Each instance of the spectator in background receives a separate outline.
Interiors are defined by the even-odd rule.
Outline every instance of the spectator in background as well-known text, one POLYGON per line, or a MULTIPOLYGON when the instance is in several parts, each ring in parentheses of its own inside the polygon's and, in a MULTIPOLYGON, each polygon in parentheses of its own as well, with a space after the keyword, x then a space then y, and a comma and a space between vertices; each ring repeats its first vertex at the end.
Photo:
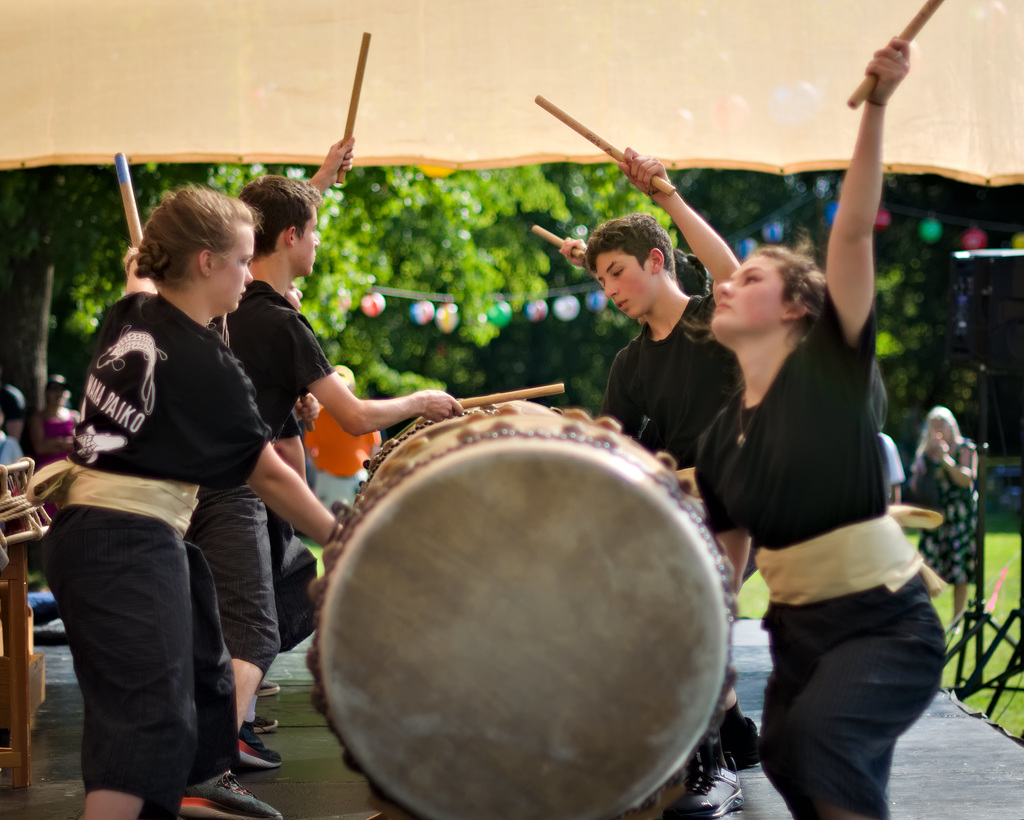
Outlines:
MULTIPOLYGON (((380 448, 381 436, 379 431, 356 436, 346 433, 330 414, 320 414, 314 430, 306 432, 306 447, 312 458, 315 471, 314 488, 322 503, 329 507, 338 500, 350 505, 354 499, 361 483, 368 475, 363 463, 380 448)), ((339 365, 334 368, 349 389, 354 392, 355 386, 354 374, 349 368, 339 365)))
POLYGON ((878 438, 882 453, 882 464, 886 485, 889 489, 889 501, 892 505, 901 503, 901 486, 905 479, 905 474, 899 452, 893 439, 884 433, 878 432, 878 438))
POLYGON ((938 406, 930 410, 925 420, 912 469, 911 489, 922 495, 935 494, 935 506, 944 516, 944 522, 936 529, 922 531, 919 546, 926 561, 954 590, 953 618, 955 624, 965 609, 968 583, 974 578, 978 516, 978 500, 977 481, 978 459, 976 443, 961 436, 957 421, 949 408, 938 406))
POLYGON ((4 426, 5 416, 3 408, 0 406, 0 464, 5 465, 13 464, 23 457, 22 450, 18 441, 4 432, 4 426))
POLYGON ((29 435, 37 470, 45 465, 61 460, 72 452, 74 429, 79 420, 79 414, 68 407, 70 396, 65 377, 59 374, 54 374, 48 379, 45 389, 44 407, 33 412, 29 419, 29 435))
POLYGON ((6 433, 8 438, 20 444, 25 423, 26 409, 26 403, 23 393, 17 388, 3 381, 3 366, 0 362, 0 409, 7 420, 0 424, 0 430, 6 433))

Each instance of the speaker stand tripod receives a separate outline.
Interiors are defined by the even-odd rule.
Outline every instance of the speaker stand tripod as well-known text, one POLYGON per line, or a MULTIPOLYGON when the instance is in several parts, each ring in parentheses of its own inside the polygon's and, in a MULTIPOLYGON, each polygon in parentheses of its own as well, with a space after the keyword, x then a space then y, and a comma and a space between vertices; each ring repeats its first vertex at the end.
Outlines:
MULTIPOLYGON (((984 600, 985 518, 987 489, 985 480, 988 454, 987 423, 987 368, 981 364, 978 377, 979 401, 979 455, 978 478, 979 497, 976 568, 976 597, 960 619, 963 635, 947 650, 946 665, 956 658, 957 664, 953 689, 958 698, 963 699, 983 689, 990 689, 993 693, 985 714, 991 715, 1003 694, 1008 691, 1015 692, 1024 691, 1021 685, 1010 685, 1010 680, 1024 672, 1024 643, 1013 638, 1011 631, 1016 623, 1024 631, 1024 614, 1020 601, 1001 626, 993 617, 984 600), (999 648, 1007 643, 1013 650, 1006 668, 987 679, 985 671, 999 648), (974 664, 969 675, 965 677, 966 658, 973 648, 974 664), (986 648, 984 633, 987 626, 996 632, 986 648)), ((1024 477, 1024 440, 1022 440, 1021 473, 1020 482, 1024 477)), ((1021 567, 1021 591, 1024 596, 1024 561, 1021 567)), ((1021 519, 1021 542, 1024 546, 1024 515, 1021 519)), ((1024 438, 1024 418, 1021 419, 1021 431, 1024 438)), ((1021 497, 1024 502, 1024 485, 1019 485, 1022 489, 1021 497)))

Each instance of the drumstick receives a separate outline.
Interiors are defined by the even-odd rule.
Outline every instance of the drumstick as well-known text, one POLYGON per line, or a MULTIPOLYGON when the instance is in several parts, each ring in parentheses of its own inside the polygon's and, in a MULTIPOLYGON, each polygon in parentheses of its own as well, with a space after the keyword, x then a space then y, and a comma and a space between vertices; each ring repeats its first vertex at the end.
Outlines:
POLYGON ((117 153, 115 157, 115 166, 130 236, 131 246, 137 249, 140 245, 142 240, 142 228, 126 156, 122 153, 117 153))
MULTIPOLYGON (((365 68, 371 35, 367 32, 363 32, 360 50, 344 135, 343 141, 347 141, 354 134, 354 126, 365 68)), ((344 182, 346 174, 345 170, 339 170, 336 183, 340 184, 344 182)))
MULTIPOLYGON (((937 9, 942 4, 943 0, 927 0, 912 20, 899 36, 899 39, 910 41, 914 40, 937 9)), ((848 101, 849 107, 856 110, 869 96, 877 83, 877 77, 873 75, 867 75, 848 101)))
MULTIPOLYGON (((624 162, 623 152, 585 126, 577 120, 542 96, 537 94, 535 102, 540 106, 612 157, 618 162, 624 162)), ((660 191, 667 194, 674 193, 677 189, 662 177, 653 177, 652 184, 660 191)))
MULTIPOLYGON (((534 234, 546 240, 559 247, 563 246, 563 240, 553 233, 537 225, 533 225, 531 229, 534 234)), ((581 259, 585 256, 585 248, 574 247, 571 252, 572 256, 581 259)))
POLYGON ((493 404, 503 403, 518 400, 522 400, 564 393, 564 383, 557 383, 514 391, 493 394, 458 400, 464 409, 468 409, 493 404))

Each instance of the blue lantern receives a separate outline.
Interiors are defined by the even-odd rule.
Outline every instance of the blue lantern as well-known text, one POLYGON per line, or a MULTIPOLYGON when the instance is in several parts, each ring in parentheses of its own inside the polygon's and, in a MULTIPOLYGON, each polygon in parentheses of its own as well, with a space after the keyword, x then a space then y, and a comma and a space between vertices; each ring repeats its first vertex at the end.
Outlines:
POLYGON ((523 310, 528 320, 533 323, 542 321, 548 315, 548 303, 544 300, 536 300, 525 303, 523 310))
POLYGON ((763 239, 767 242, 775 244, 780 242, 784 235, 784 227, 781 221, 776 220, 768 223, 763 226, 761 231, 763 239))
POLYGON ((589 310, 594 313, 599 312, 607 306, 608 299, 602 290, 594 290, 587 293, 585 300, 586 305, 589 310))
POLYGON ((757 247, 757 241, 749 237, 739 241, 736 247, 738 257, 741 261, 747 258, 757 247))
POLYGON ((429 301, 417 301, 412 304, 409 309, 410 315, 415 324, 422 326, 428 323, 434 318, 435 312, 435 308, 433 303, 429 301))

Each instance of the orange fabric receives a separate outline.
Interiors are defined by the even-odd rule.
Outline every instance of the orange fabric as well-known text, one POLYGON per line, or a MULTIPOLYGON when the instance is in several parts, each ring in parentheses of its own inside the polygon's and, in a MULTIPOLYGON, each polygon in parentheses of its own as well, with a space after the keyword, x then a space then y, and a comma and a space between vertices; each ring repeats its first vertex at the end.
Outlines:
POLYGON ((371 456, 375 449, 381 442, 381 436, 379 431, 359 436, 353 436, 345 432, 329 413, 323 411, 314 422, 314 430, 306 432, 305 445, 317 469, 341 477, 349 477, 355 475, 363 466, 363 462, 371 456))

